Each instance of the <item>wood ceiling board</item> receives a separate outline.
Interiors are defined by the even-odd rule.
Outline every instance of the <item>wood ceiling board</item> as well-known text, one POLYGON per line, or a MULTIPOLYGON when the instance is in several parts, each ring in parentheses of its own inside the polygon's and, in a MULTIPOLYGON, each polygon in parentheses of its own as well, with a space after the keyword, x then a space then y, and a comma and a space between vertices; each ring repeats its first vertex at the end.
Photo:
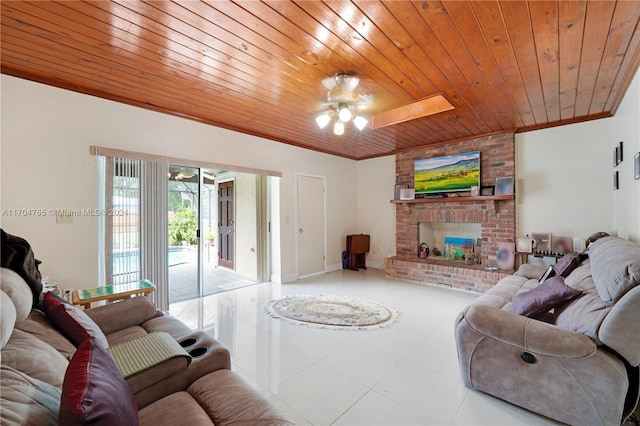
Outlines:
POLYGON ((399 66, 407 62, 399 52, 398 46, 386 44, 386 37, 378 31, 372 31, 368 39, 364 39, 356 43, 352 41, 353 28, 339 15, 328 6, 331 2, 326 3, 315 1, 302 1, 296 3, 316 19, 333 37, 332 42, 340 46, 349 46, 352 52, 347 52, 350 56, 356 74, 369 76, 378 82, 377 75, 385 75, 387 80, 393 83, 394 88, 393 95, 398 96, 403 96, 403 92, 407 94, 412 98, 425 96, 427 93, 412 80, 407 77, 399 66), (390 50, 387 52, 381 52, 377 45, 382 45, 390 50), (389 57, 398 59, 401 63, 396 63, 389 57), (351 43, 343 43, 346 38, 351 43))
POLYGON ((597 80, 595 84, 596 90, 589 113, 592 114, 602 113, 606 108, 607 102, 611 94, 625 54, 628 52, 628 47, 632 42, 632 37, 638 25, 638 20, 633 21, 632 17, 640 15, 640 1, 630 1, 617 4, 611 21, 609 35, 600 66, 597 80))
POLYGON ((584 22, 586 10, 586 5, 584 1, 567 2, 560 3, 558 12, 559 16, 558 30, 560 34, 559 41, 560 100, 560 120, 566 120, 573 119, 578 88, 579 65, 581 54, 581 47, 584 30, 584 22))
POLYGON ((473 12, 490 50, 497 66, 496 71, 503 79, 524 126, 530 126, 535 125, 536 121, 532 110, 528 92, 523 80, 515 53, 511 43, 501 10, 497 2, 473 2, 468 4, 473 12))
MULTIPOLYGON (((496 42, 505 43, 513 52, 517 62, 517 68, 526 91, 531 111, 536 124, 543 123, 548 121, 542 84, 531 19, 529 12, 529 2, 511 1, 505 1, 498 5, 500 12, 501 18, 498 22, 503 21, 506 29, 505 39, 501 39, 496 42)), ((472 3, 475 9, 476 4, 472 3)))
POLYGON ((186 118, 288 144, 353 159, 370 158, 420 146, 435 145, 496 131, 536 129, 609 116, 615 111, 640 64, 639 2, 559 1, 363 1, 254 1, 232 2, 83 1, 35 2, 1 1, 0 54, 3 73, 186 118), (455 104, 457 109, 376 129, 367 127, 362 133, 349 127, 341 138, 317 127, 314 120, 327 96, 321 80, 343 70, 361 78, 360 89, 375 98, 369 114, 387 111, 440 92, 455 104))
POLYGON ((470 4, 466 2, 450 1, 442 3, 459 34, 461 41, 468 51, 477 69, 479 78, 473 80, 477 82, 485 81, 497 103, 496 112, 503 127, 508 128, 520 127, 524 125, 524 121, 516 107, 506 82, 501 73, 494 72, 498 65, 487 40, 479 25, 477 18, 470 4))
POLYGON ((588 1, 585 22, 583 46, 589 46, 589 49, 583 49, 580 67, 578 82, 579 89, 576 100, 576 106, 574 114, 574 118, 588 116, 592 103, 601 60, 606 46, 606 42, 609 31, 609 26, 616 4, 612 2, 588 1))
MULTIPOLYGON (((391 2, 385 4, 395 18, 382 20, 385 22, 392 21, 396 24, 386 31, 394 31, 395 27, 405 28, 407 34, 415 34, 420 36, 418 41, 408 38, 401 45, 404 53, 428 76, 440 90, 431 91, 428 96, 434 93, 442 92, 459 105, 461 109, 466 109, 475 115, 474 120, 468 119, 466 115, 463 119, 448 125, 463 126, 469 133, 481 133, 486 131, 489 126, 484 119, 467 107, 468 100, 464 100, 460 93, 450 81, 450 77, 459 75, 459 70, 452 61, 445 59, 449 55, 416 9, 406 7, 405 2, 391 2), (438 57, 438 67, 434 62, 433 55, 438 57)), ((393 106, 402 106, 406 103, 399 103, 393 106)), ((411 101, 414 101, 422 98, 415 98, 411 101)))
POLYGON ((640 69, 640 32, 636 29, 621 65, 621 70, 637 70, 634 72, 619 72, 614 84, 606 106, 605 111, 616 112, 619 105, 623 98, 623 91, 628 88, 638 69, 640 69))
MULTIPOLYGON (((433 37, 437 40, 436 48, 442 50, 433 52, 434 61, 438 60, 438 66, 444 70, 451 86, 456 87, 463 93, 461 107, 468 106, 474 112, 475 116, 486 125, 480 129, 484 134, 490 132, 513 126, 512 120, 502 114, 502 110, 498 105, 495 97, 478 68, 476 62, 469 52, 469 48, 463 42, 458 31, 442 3, 433 1, 434 2, 422 2, 419 10, 424 21, 433 33, 433 37)), ((429 51, 433 50, 434 45, 430 45, 429 51)))
POLYGON ((529 3, 529 9, 533 30, 533 36, 544 99, 547 121, 552 122, 556 122, 560 120, 560 97, 559 45, 558 32, 558 17, 557 2, 541 0, 534 3, 536 4, 529 3))

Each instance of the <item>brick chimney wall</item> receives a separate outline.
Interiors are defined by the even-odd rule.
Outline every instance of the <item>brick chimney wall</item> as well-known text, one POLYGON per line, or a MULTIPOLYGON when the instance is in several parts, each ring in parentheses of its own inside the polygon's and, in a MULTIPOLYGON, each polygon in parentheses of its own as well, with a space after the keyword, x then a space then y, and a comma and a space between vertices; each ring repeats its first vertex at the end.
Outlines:
MULTIPOLYGON (((386 275, 392 277, 476 291, 481 291, 492 286, 502 277, 512 271, 494 272, 486 271, 486 265, 495 264, 498 242, 515 241, 515 200, 478 200, 456 201, 449 199, 447 201, 423 203, 396 203, 396 255, 385 262, 386 275), (460 223, 480 223, 482 244, 479 252, 483 263, 479 266, 456 263, 452 264, 441 261, 418 259, 419 222, 460 223)), ((429 147, 398 153, 396 157, 396 167, 397 183, 413 187, 414 167, 414 160, 480 150, 481 172, 481 186, 495 185, 496 177, 515 176, 514 133, 504 133, 451 143, 435 147, 429 147)))

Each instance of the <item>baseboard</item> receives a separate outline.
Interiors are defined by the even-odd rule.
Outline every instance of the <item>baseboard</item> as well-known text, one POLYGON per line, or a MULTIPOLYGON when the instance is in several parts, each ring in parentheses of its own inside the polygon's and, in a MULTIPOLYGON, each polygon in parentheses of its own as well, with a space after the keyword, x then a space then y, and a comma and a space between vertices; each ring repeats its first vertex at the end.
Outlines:
POLYGON ((281 278, 282 277, 278 274, 272 274, 270 277, 270 282, 275 283, 281 284, 282 283, 281 278))
POLYGON ((342 269, 342 263, 337 263, 339 264, 327 265, 327 267, 325 269, 326 272, 333 272, 342 269))
POLYGON ((279 283, 283 284, 290 283, 294 282, 298 280, 298 275, 295 273, 291 273, 293 274, 287 274, 283 276, 280 276, 280 280, 279 283))
POLYGON ((368 268, 379 269, 384 269, 384 262, 366 261, 366 265, 368 268))

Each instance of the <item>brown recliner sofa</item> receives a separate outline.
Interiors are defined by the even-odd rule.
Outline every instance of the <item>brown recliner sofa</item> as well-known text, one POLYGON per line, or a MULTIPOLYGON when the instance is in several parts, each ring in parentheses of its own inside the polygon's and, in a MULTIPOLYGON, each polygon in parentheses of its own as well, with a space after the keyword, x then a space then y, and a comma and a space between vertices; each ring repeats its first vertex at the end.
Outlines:
POLYGON ((582 292, 547 312, 537 312, 533 315, 525 316, 514 312, 514 299, 519 313, 520 302, 530 297, 530 291, 538 287, 545 268, 525 264, 513 275, 503 279, 494 287, 478 298, 458 315, 455 324, 455 334, 461 378, 466 385, 561 422, 574 425, 620 425, 638 405, 640 348, 640 246, 621 238, 605 237, 593 242, 588 251, 588 257, 564 278, 564 284, 582 292))
MULTIPOLYGON (((139 424, 153 426, 186 424, 197 425, 253 424, 258 425, 287 425, 292 424, 265 399, 231 371, 229 351, 206 333, 192 330, 175 318, 161 313, 146 297, 137 297, 83 311, 101 328, 110 347, 156 332, 168 333, 191 355, 172 358, 127 377, 126 384, 136 403, 139 424)), ((57 425, 65 379, 70 379, 64 374, 78 348, 62 334, 44 312, 32 308, 33 298, 31 289, 18 274, 8 268, 0 268, 0 314, 1 404, 0 421, 1 425, 57 425)))

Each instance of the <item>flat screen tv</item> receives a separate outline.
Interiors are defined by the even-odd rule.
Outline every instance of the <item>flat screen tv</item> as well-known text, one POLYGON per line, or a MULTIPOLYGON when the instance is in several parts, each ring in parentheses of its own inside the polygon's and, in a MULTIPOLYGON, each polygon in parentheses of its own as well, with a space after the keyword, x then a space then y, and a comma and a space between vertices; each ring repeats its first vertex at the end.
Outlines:
POLYGON ((415 160, 414 165, 414 186, 416 194, 429 194, 455 192, 470 191, 472 186, 480 186, 480 151, 469 152, 437 157, 424 159, 415 160))

